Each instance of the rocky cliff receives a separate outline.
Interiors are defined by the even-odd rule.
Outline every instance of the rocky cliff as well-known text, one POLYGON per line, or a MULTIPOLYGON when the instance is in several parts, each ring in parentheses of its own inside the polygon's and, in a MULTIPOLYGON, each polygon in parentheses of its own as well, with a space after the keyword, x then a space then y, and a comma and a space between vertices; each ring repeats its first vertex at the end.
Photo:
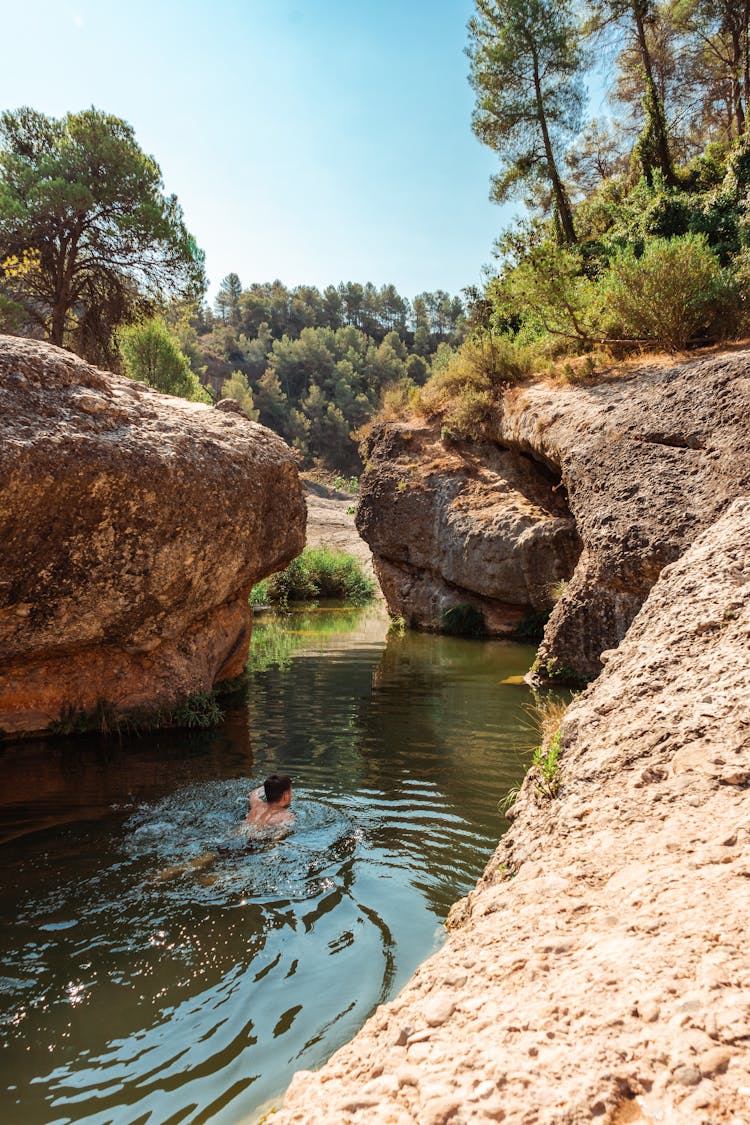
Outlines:
POLYGON ((599 673, 601 652, 618 645, 663 567, 680 557, 698 534, 715 522, 733 499, 750 491, 750 352, 702 359, 682 366, 643 369, 589 386, 559 387, 540 383, 507 391, 492 443, 442 442, 438 423, 398 423, 378 427, 370 437, 357 526, 371 547, 389 609, 417 627, 440 629, 451 610, 467 604, 482 614, 487 631, 502 636, 525 614, 554 607, 539 654, 541 671, 571 679, 589 679, 599 673))
POLYGON ((357 514, 357 526, 372 550, 375 568, 391 614, 401 615, 413 627, 432 629, 450 628, 451 616, 467 606, 482 618, 488 633, 511 636, 525 615, 547 611, 553 603, 553 589, 572 574, 582 547, 557 474, 525 454, 490 443, 442 442, 437 425, 397 423, 377 427, 370 436, 357 514))
POLYGON ((599 679, 570 706, 562 725, 559 794, 550 800, 534 770, 526 779, 508 832, 475 893, 453 910, 449 938, 393 1002, 379 1008, 357 1037, 317 1073, 299 1072, 273 1125, 339 1125, 367 1121, 373 1125, 485 1125, 500 1121, 522 1125, 626 1125, 740 1125, 747 1120, 750 1095, 750 958, 747 947, 750 826, 746 796, 750 779, 750 499, 738 500, 673 563, 664 568, 618 651, 610 656, 599 679))
POLYGON ((304 545, 305 503, 291 452, 277 436, 242 416, 162 395, 142 384, 92 368, 67 352, 33 341, 0 336, 0 728, 7 734, 40 731, 65 716, 102 707, 117 713, 173 707, 244 669, 250 633, 249 590, 261 577, 283 567, 304 545))

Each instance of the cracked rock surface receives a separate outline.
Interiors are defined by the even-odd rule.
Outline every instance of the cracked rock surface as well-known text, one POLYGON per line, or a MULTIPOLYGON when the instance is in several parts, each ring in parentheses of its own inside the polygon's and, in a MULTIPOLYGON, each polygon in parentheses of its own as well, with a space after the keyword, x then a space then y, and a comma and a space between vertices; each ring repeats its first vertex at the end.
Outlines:
POLYGON ((600 678, 570 706, 561 728, 562 756, 559 797, 542 797, 532 771, 513 810, 513 822, 476 890, 451 912, 447 942, 417 973, 394 1001, 379 1008, 358 1035, 317 1073, 297 1073, 273 1124, 474 1125, 502 1121, 528 1125, 671 1123, 675 1125, 745 1125, 750 1119, 750 955, 747 944, 750 874, 750 499, 741 499, 662 572, 619 649, 609 655, 600 678))

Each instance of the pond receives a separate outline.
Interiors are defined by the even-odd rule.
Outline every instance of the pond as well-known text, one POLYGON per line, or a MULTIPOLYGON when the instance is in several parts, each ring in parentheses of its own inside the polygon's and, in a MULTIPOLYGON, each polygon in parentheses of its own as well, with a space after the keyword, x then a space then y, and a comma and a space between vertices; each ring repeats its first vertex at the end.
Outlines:
POLYGON ((12 744, 0 749, 0 1072, 4 1125, 49 1125, 66 1122, 124 1125, 231 1124, 253 1121, 281 1096, 295 1069, 317 1067, 356 1032, 378 1004, 393 996, 441 941, 446 912, 478 879, 504 827, 497 803, 524 772, 534 737, 526 710, 530 697, 524 685, 502 682, 524 674, 534 656, 530 647, 414 634, 386 636, 387 620, 378 608, 319 608, 256 620, 248 689, 225 702, 225 722, 211 730, 12 744), (250 838, 241 828, 249 789, 275 770, 293 775, 295 828, 250 838))

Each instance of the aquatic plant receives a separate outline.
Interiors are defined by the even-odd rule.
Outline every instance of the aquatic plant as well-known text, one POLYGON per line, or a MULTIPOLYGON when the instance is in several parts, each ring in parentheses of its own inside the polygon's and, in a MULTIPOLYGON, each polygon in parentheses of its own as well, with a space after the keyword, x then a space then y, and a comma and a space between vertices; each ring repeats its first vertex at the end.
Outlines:
POLYGON ((127 721, 123 716, 117 716, 112 705, 107 700, 98 700, 93 707, 87 709, 75 704, 66 704, 61 709, 59 718, 50 722, 48 729, 50 734, 64 736, 81 733, 94 732, 106 734, 113 732, 119 732, 127 721))
POLYGON ((281 668, 288 666, 294 653, 303 643, 303 637, 290 631, 283 623, 273 620, 254 627, 252 633, 249 654, 246 669, 249 674, 260 673, 273 666, 281 668))
POLYGON ((173 710, 160 713, 163 720, 156 725, 163 726, 173 726, 193 728, 208 728, 219 724, 224 719, 224 714, 218 702, 214 691, 190 694, 184 702, 173 710))
POLYGON ((51 735, 68 736, 73 734, 96 733, 103 735, 139 734, 166 728, 209 728, 223 721, 224 713, 219 705, 215 691, 192 693, 181 703, 174 708, 137 709, 121 712, 108 700, 100 699, 90 708, 75 704, 67 704, 61 710, 60 717, 49 724, 48 730, 51 735))

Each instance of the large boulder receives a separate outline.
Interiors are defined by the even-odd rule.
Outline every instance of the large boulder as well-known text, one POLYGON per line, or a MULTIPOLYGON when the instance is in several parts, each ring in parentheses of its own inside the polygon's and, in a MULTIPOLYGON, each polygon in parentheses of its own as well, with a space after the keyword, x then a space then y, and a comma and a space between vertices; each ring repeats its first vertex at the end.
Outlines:
POLYGON ((426 441, 423 423, 386 425, 373 432, 360 503, 359 527, 372 549, 390 609, 417 626, 438 628, 445 601, 476 603, 496 633, 506 605, 542 608, 556 577, 570 578, 549 619, 539 655, 540 672, 556 678, 589 680, 600 671, 600 653, 618 645, 664 566, 680 557, 698 534, 717 520, 733 499, 750 491, 750 352, 742 351, 702 359, 683 365, 640 369, 586 386, 563 386, 542 382, 507 391, 495 429, 495 442, 444 446, 433 426, 426 441))
POLYGON ((40 731, 57 721, 97 709, 116 714, 176 707, 187 698, 243 671, 250 637, 249 590, 260 578, 285 566, 304 546, 305 504, 292 453, 278 436, 241 416, 159 394, 140 383, 96 369, 63 350, 34 341, 0 336, 0 728, 7 734, 40 731))

